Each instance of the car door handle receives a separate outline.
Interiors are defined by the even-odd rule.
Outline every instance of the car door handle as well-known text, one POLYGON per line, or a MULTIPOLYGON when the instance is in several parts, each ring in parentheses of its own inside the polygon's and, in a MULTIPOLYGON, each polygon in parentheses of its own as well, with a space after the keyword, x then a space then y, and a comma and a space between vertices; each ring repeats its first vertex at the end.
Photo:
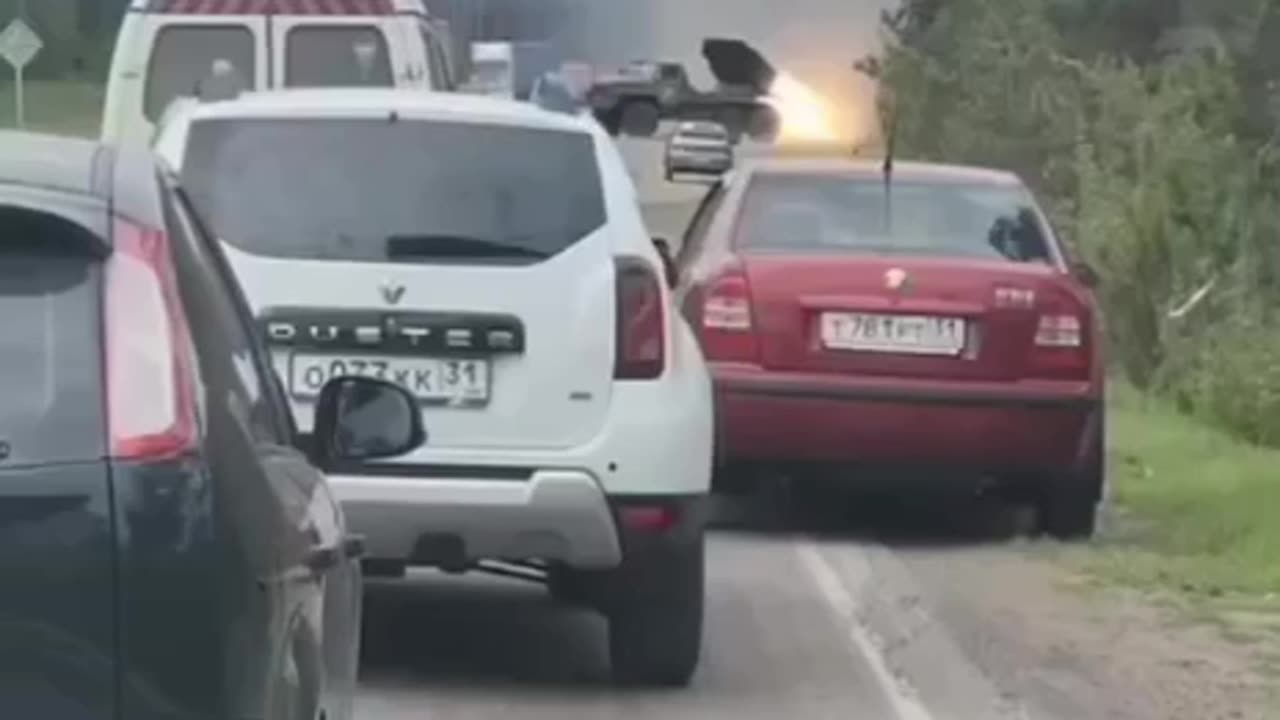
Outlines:
POLYGON ((359 560, 365 553, 366 545, 364 537, 359 535, 347 535, 338 543, 331 545, 317 545, 310 548, 300 562, 279 573, 263 577, 258 580, 259 586, 264 588, 276 585, 313 582, 339 567, 344 560, 351 561, 359 560))
POLYGON ((347 535, 339 544, 317 546, 308 551, 303 564, 317 576, 331 571, 337 567, 344 561, 357 560, 365 554, 365 541, 362 535, 347 535))
POLYGON ((302 564, 306 568, 315 575, 322 575, 332 570, 340 564, 343 556, 343 549, 338 545, 314 547, 308 550, 302 564))
POLYGON ((342 544, 344 553, 346 558, 353 561, 361 559, 366 555, 367 549, 365 537, 361 535, 351 534, 345 537, 342 544))

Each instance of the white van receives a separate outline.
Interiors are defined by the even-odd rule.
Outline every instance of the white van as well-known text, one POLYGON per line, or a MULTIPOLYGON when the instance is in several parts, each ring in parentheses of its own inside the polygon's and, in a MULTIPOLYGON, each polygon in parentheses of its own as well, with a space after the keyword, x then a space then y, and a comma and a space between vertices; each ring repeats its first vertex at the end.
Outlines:
POLYGON ((156 122, 174 98, 198 95, 202 84, 216 71, 224 83, 230 77, 241 91, 289 87, 372 86, 451 90, 455 86, 447 56, 450 41, 428 15, 422 0, 132 0, 117 39, 109 77, 102 129, 103 138, 115 142, 127 136, 149 140, 156 122))

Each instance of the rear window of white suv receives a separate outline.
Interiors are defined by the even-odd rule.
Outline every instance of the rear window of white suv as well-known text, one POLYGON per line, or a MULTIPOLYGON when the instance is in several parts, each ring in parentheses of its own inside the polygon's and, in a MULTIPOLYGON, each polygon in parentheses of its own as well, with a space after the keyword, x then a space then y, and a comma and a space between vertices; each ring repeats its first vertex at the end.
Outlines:
POLYGON ((183 182, 198 209, 221 239, 251 254, 281 258, 352 261, 476 264, 532 264, 559 254, 604 225, 607 216, 593 139, 588 133, 491 124, 406 120, 390 116, 376 119, 209 119, 192 125, 183 162, 183 182))

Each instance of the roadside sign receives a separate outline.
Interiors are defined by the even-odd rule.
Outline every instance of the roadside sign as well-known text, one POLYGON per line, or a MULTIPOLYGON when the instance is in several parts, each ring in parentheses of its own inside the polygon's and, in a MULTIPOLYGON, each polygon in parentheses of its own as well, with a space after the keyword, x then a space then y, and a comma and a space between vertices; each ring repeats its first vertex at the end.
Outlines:
POLYGON ((45 45, 38 35, 21 17, 12 20, 0 33, 0 56, 13 68, 15 79, 15 103, 16 125, 21 129, 25 124, 24 69, 38 54, 45 45))
POLYGON ((0 56, 7 62, 16 69, 21 69, 30 63, 43 48, 44 43, 31 27, 20 18, 15 18, 0 34, 0 56))

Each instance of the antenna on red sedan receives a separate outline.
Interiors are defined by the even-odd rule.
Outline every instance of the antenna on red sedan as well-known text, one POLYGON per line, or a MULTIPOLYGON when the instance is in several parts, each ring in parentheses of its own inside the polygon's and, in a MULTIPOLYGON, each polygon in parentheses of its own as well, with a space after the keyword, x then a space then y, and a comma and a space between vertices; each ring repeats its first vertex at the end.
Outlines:
POLYGON ((891 236, 893 223, 892 214, 892 181, 896 148, 897 122, 898 114, 891 100, 885 110, 887 117, 887 126, 886 151, 882 166, 885 194, 885 216, 886 234, 891 236))

